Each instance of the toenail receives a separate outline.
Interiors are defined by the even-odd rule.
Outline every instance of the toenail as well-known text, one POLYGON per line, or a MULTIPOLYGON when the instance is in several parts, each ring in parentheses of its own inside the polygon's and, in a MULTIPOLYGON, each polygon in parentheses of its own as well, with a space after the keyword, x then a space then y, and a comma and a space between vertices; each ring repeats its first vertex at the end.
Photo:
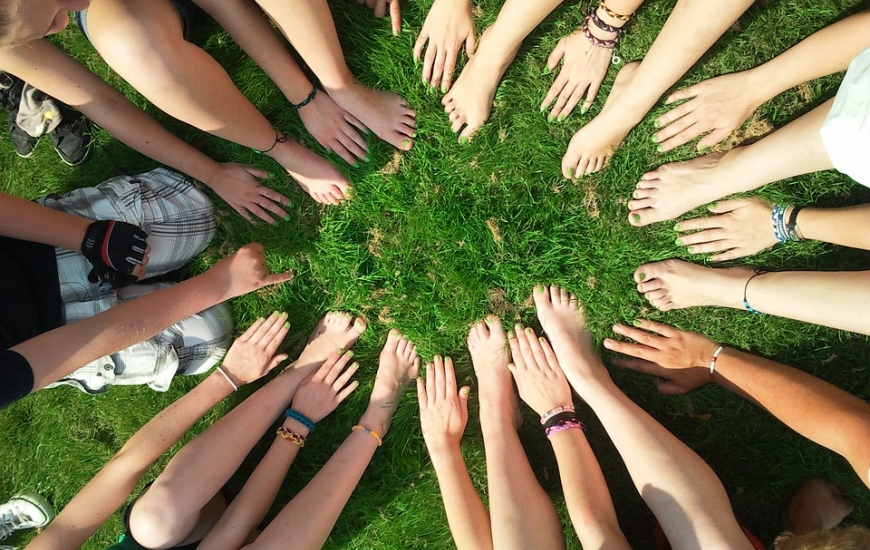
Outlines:
POLYGON ((641 327, 643 323, 639 320, 634 320, 633 319, 632 324, 637 327, 641 327))
POLYGON ((642 272, 640 274, 639 272, 638 278, 640 281, 644 281, 646 277, 646 274, 642 272))
POLYGON ((659 140, 657 135, 653 134, 651 137, 651 139, 654 143, 658 143, 659 140))
POLYGON ((639 222, 641 219, 640 215, 636 213, 634 213, 633 212, 632 217, 635 222, 639 222))
POLYGON ((402 141, 403 148, 407 148, 406 149, 410 147, 410 140, 406 139, 402 141))
POLYGON ((543 293, 545 289, 544 287, 539 285, 535 287, 535 291, 538 293, 543 293))
POLYGON ((460 143, 460 144, 464 145, 468 143, 468 138, 466 137, 460 137, 459 141, 460 143))
POLYGON ((568 168, 567 170, 568 178, 573 178, 574 174, 574 169, 572 168, 568 168))

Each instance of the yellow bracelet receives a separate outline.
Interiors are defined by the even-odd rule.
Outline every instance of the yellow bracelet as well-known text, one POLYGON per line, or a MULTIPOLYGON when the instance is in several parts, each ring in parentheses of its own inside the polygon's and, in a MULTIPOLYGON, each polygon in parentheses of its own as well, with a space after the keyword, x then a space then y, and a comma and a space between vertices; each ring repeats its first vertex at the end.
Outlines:
POLYGON ((374 437, 377 442, 378 446, 381 446, 383 441, 380 435, 375 431, 367 427, 360 424, 358 424, 352 427, 352 431, 362 430, 374 437))
POLYGON ((288 431, 285 427, 282 426, 277 429, 276 434, 281 437, 287 441, 293 442, 301 448, 305 446, 306 438, 300 434, 288 431))

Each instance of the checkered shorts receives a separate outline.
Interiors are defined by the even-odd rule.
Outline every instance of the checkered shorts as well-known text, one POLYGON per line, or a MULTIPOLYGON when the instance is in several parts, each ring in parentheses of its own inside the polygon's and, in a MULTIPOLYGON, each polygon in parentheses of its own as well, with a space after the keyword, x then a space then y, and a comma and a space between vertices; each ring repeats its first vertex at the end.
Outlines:
MULTIPOLYGON (((94 187, 75 190, 63 196, 48 195, 36 201, 51 208, 95 220, 119 220, 138 226, 146 231, 151 248, 146 277, 158 276, 182 267, 205 248, 216 232, 216 222, 210 200, 193 186, 191 180, 180 174, 160 168, 137 176, 119 176, 94 187)), ((172 326, 154 337, 114 354, 99 359, 77 370, 57 383, 73 385, 91 393, 102 393, 109 384, 147 384, 157 391, 166 391, 174 374, 195 374, 207 371, 222 358, 228 348, 233 327, 228 310, 221 304, 172 326)), ((58 248, 56 254, 65 322, 70 323, 96 315, 122 302, 161 288, 169 283, 132 285, 120 290, 109 289, 87 280, 91 265, 82 254, 58 248)))

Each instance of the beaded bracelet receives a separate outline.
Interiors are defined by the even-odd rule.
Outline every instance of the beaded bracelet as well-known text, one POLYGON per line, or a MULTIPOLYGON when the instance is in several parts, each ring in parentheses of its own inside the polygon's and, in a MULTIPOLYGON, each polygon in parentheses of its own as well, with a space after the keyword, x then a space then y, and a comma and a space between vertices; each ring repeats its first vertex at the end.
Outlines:
POLYGON ((751 313, 757 315, 762 313, 751 307, 747 299, 747 294, 748 286, 751 280, 760 275, 767 272, 761 270, 757 270, 746 282, 744 287, 743 300, 743 305, 746 310, 751 313))
POLYGON ((563 405, 554 408, 544 413, 540 418, 540 424, 545 425, 548 420, 557 414, 563 412, 567 411, 573 413, 575 410, 572 405, 563 405))
POLYGON ((313 85, 312 90, 308 96, 304 100, 297 104, 290 104, 297 110, 298 110, 307 105, 314 99, 318 91, 316 85, 313 85))
POLYGON ((560 422, 567 420, 576 420, 577 418, 575 412, 572 410, 567 410, 555 414, 548 418, 544 424, 543 422, 543 428, 545 431, 551 427, 551 426, 556 425, 560 422))
POLYGON ((284 414, 285 418, 289 418, 295 420, 307 428, 310 434, 315 432, 315 423, 305 415, 299 412, 292 409, 287 409, 284 414))
POLYGON ((301 448, 305 446, 306 437, 302 435, 288 430, 284 426, 277 428, 276 435, 281 437, 286 440, 296 444, 301 448))
POLYGON ((776 204, 773 209, 771 216, 771 220, 772 222, 774 235, 779 243, 785 243, 788 239, 784 220, 785 216, 786 207, 776 204))
POLYGON ((585 425, 575 418, 563 420, 551 426, 545 430, 545 436, 549 439, 555 434, 561 431, 569 429, 580 429, 585 432, 585 425))
POLYGON ((381 446, 383 442, 381 436, 375 431, 367 427, 360 424, 352 426, 352 431, 362 430, 374 437, 377 442, 378 446, 381 446))
POLYGON ((601 0, 598 7, 604 11, 611 18, 623 21, 627 21, 635 14, 633 13, 626 15, 617 13, 612 10, 606 5, 605 0, 601 0))

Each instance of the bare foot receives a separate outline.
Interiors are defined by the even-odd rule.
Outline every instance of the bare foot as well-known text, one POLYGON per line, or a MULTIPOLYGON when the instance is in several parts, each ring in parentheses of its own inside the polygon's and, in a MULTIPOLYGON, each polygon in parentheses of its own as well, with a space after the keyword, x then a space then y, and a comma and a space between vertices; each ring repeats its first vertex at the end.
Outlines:
POLYGON ((483 321, 477 323, 470 330, 467 341, 475 373, 478 379, 481 408, 481 414, 507 415, 513 422, 517 430, 522 424, 522 420, 517 393, 514 389, 512 376, 507 368, 510 361, 510 356, 507 337, 499 318, 491 315, 483 321))
POLYGON ((637 283, 637 289, 653 306, 662 311, 698 306, 716 306, 743 309, 743 296, 747 281, 753 274, 752 270, 742 267, 713 269, 699 266, 680 260, 671 259, 642 265, 635 272, 634 279, 637 283))
POLYGON ((354 345, 360 336, 366 329, 366 322, 360 317, 354 318, 351 314, 343 312, 328 312, 317 324, 310 335, 305 348, 296 361, 292 364, 292 368, 300 369, 311 368, 317 368, 333 353, 340 349, 347 349, 354 345))
POLYGON ((309 149, 291 140, 282 143, 278 143, 269 155, 277 161, 316 202, 327 204, 336 204, 349 197, 348 192, 350 183, 332 164, 309 149))
POLYGON ((337 104, 359 120, 379 137, 396 148, 406 151, 412 149, 415 132, 415 112, 407 106, 405 99, 395 94, 383 91, 370 89, 354 81, 348 86, 339 89, 329 90, 329 94, 337 104))
POLYGON ((736 191, 728 188, 734 180, 734 175, 730 174, 728 167, 733 158, 741 152, 739 148, 725 153, 715 153, 699 157, 686 162, 665 164, 654 170, 643 175, 637 185, 628 204, 630 210, 629 223, 636 226, 643 226, 656 222, 673 219, 699 206, 711 202, 736 191))
POLYGON ((479 51, 471 57, 455 83, 442 100, 445 111, 449 116, 453 133, 459 132, 459 143, 466 143, 490 116, 494 96, 502 77, 517 53, 518 48, 508 52, 500 52, 495 56, 489 55, 486 49, 488 43, 489 29, 486 30, 481 38, 479 51))
POLYGON ((855 509, 855 502, 843 493, 842 489, 828 479, 818 477, 814 477, 805 481, 796 489, 787 502, 782 515, 783 528, 787 531, 799 535, 809 534, 813 532, 832 529, 841 523, 843 519, 855 509))
POLYGON ((607 161, 628 133, 639 121, 628 118, 619 105, 619 99, 623 94, 623 90, 631 80, 640 62, 633 62, 625 65, 616 76, 610 93, 599 115, 575 133, 562 160, 562 173, 567 178, 577 177, 599 171, 604 167, 607 161))
POLYGON ((415 346, 397 330, 393 329, 389 332, 388 337, 379 359, 379 365, 368 407, 362 417, 360 423, 376 431, 382 436, 389 430, 393 415, 406 388, 419 371, 420 360, 417 354, 415 346))
POLYGON ((535 287, 533 294, 538 319, 566 376, 575 386, 579 375, 583 378, 587 378, 591 375, 599 376, 602 374, 609 377, 593 347, 592 336, 586 325, 585 312, 575 296, 559 286, 554 285, 546 286, 540 285, 535 287))

